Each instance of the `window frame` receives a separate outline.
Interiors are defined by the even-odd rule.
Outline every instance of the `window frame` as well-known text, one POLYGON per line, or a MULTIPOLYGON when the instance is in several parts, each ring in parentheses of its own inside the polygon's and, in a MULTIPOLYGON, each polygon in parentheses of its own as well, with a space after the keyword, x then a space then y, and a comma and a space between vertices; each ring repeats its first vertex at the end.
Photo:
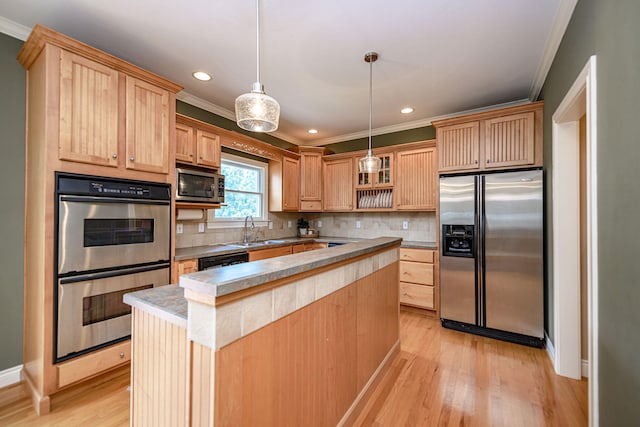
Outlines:
MULTIPOLYGON (((254 217, 254 224, 257 226, 267 226, 269 222, 268 211, 268 171, 268 162, 263 162, 248 158, 223 152, 221 154, 221 162, 220 173, 222 173, 222 166, 224 162, 234 163, 259 170, 260 176, 261 191, 255 192, 249 192, 237 191, 238 193, 257 194, 262 194, 261 213, 260 217, 254 217)), ((222 218, 214 216, 217 209, 209 209, 207 217, 207 228, 235 228, 244 227, 244 217, 222 218)), ((225 192, 236 190, 227 190, 225 187, 225 192)))

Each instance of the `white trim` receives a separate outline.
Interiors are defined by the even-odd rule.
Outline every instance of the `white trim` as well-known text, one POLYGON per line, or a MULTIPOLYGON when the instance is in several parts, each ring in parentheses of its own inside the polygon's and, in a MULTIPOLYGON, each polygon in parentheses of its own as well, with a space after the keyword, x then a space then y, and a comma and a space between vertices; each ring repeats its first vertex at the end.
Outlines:
POLYGON ((17 39, 24 41, 27 39, 31 31, 31 28, 10 20, 4 17, 0 16, 0 32, 1 32, 17 39))
POLYGON ((0 388, 7 387, 22 381, 22 373, 23 365, 19 365, 17 366, 0 371, 0 388))
POLYGON ((555 366, 555 349, 553 343, 548 335, 546 331, 544 332, 545 340, 545 347, 548 355, 553 365, 555 366))
POLYGON ((582 359, 581 364, 581 373, 582 377, 584 377, 588 378, 589 376, 589 362, 588 360, 582 359))
MULTIPOLYGON (((231 111, 183 90, 176 94, 176 99, 186 103, 210 112, 234 122, 236 121, 235 112, 231 111)), ((277 132, 270 132, 269 134, 282 140, 297 145, 307 145, 294 138, 287 136, 281 132, 275 131, 277 132)))
POLYGON ((575 306, 579 307, 579 291, 580 272, 575 270, 573 263, 575 256, 567 250, 580 251, 572 244, 570 249, 566 249, 564 240, 568 237, 564 228, 567 222, 575 221, 579 207, 558 201, 565 198, 573 200, 573 195, 565 191, 576 191, 568 188, 564 180, 575 181, 575 176, 566 176, 567 172, 577 173, 574 169, 575 159, 567 157, 565 150, 567 146, 573 146, 576 152, 580 134, 573 133, 581 114, 586 113, 586 155, 587 235, 588 343, 588 359, 587 374, 590 379, 588 387, 589 399, 589 426, 599 426, 599 369, 598 336, 599 311, 598 292, 599 287, 598 262, 597 127, 597 102, 596 55, 590 57, 587 63, 552 116, 554 176, 553 185, 554 309, 554 324, 556 352, 555 365, 556 372, 562 375, 569 375, 563 370, 571 365, 571 377, 582 376, 583 366, 580 346, 575 347, 576 336, 580 337, 580 323, 575 318, 575 306), (562 262, 558 261, 562 252, 562 262), (564 192, 560 188, 567 188, 564 192))
POLYGON ((565 33, 578 0, 561 0, 553 22, 551 30, 547 39, 543 53, 535 75, 534 80, 530 89, 529 100, 537 100, 552 64, 563 37, 565 33))
MULTIPOLYGON (((208 219, 207 226, 208 229, 236 228, 244 228, 244 219, 224 220, 214 220, 208 219)), ((271 221, 269 220, 255 220, 253 225, 257 228, 262 227, 268 227, 271 221)))

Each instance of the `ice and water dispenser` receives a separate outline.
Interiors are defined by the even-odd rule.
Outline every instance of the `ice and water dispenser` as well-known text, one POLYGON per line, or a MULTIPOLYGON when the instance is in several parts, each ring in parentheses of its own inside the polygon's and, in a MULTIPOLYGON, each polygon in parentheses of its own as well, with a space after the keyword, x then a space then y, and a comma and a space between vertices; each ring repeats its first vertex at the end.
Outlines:
POLYGON ((473 258, 475 255, 475 244, 474 240, 475 232, 475 225, 442 225, 442 234, 443 256, 464 257, 473 258))

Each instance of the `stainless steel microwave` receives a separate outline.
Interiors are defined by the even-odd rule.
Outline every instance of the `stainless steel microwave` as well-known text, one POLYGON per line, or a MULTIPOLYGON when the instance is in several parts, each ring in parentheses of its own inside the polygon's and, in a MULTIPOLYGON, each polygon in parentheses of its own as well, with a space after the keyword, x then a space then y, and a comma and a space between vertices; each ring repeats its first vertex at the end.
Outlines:
POLYGON ((210 203, 223 203, 224 199, 225 183, 223 175, 196 170, 180 168, 176 168, 176 201, 181 202, 210 203))

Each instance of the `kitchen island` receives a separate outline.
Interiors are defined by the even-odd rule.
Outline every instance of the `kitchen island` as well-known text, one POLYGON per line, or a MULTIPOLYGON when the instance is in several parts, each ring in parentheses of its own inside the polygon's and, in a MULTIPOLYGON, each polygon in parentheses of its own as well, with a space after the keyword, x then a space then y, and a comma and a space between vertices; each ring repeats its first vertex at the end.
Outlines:
POLYGON ((398 318, 398 263, 401 238, 384 237, 318 250, 180 276, 180 284, 127 294, 124 301, 133 306, 132 339, 132 384, 131 415, 132 425, 293 425, 317 426, 347 424, 356 415, 373 383, 399 349, 398 318))

